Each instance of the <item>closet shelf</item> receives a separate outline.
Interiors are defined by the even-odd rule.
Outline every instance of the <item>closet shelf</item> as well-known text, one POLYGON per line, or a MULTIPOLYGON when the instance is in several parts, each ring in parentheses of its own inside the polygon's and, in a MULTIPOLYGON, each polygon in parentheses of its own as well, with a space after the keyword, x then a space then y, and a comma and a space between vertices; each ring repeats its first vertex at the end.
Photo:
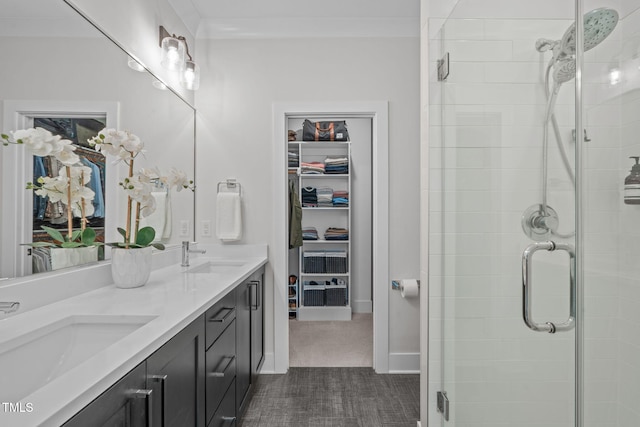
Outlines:
POLYGON ((307 277, 311 276, 316 277, 344 277, 344 276, 348 277, 350 273, 306 273, 302 272, 299 274, 303 277, 307 277))
POLYGON ((350 207, 302 207, 303 210, 347 210, 348 212, 349 208, 350 207))
POLYGON ((345 244, 349 243, 349 240, 333 240, 320 239, 316 240, 303 240, 303 244, 332 244, 336 243, 341 244, 345 244))
POLYGON ((309 178, 316 179, 339 178, 348 178, 350 174, 308 174, 302 173, 301 172, 300 177, 305 179, 309 178))

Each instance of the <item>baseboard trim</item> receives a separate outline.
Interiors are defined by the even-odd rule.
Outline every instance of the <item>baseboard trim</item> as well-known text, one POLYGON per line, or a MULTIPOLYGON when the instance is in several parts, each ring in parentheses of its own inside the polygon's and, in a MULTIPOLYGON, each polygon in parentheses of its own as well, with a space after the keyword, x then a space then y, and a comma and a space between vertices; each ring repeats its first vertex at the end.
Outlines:
POLYGON ((352 301, 352 311, 355 313, 372 313, 373 311, 373 302, 370 300, 354 300, 356 301, 352 301))
POLYGON ((420 353, 389 353, 389 373, 396 374, 420 374, 420 353))
POLYGON ((286 374, 286 372, 276 372, 275 365, 275 357, 274 353, 265 353, 264 360, 262 366, 260 370, 260 374, 286 374))

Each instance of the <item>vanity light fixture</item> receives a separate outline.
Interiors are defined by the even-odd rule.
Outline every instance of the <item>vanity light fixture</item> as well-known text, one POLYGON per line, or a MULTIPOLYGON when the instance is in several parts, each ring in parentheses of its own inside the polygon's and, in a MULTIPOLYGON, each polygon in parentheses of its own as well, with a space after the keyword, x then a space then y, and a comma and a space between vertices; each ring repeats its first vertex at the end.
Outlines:
POLYGON ((180 84, 185 88, 189 90, 195 90, 199 88, 200 74, 200 70, 198 65, 194 62, 189 50, 188 45, 184 36, 178 36, 171 34, 161 25, 159 28, 159 39, 162 52, 161 65, 168 70, 180 72, 180 84))

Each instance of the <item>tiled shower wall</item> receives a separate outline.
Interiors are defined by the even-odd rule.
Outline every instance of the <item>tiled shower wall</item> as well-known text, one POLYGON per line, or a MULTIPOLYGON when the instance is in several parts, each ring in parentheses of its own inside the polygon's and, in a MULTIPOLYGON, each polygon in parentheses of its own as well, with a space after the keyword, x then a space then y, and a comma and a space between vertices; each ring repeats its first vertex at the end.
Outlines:
MULTIPOLYGON (((429 254, 430 284, 430 426, 441 425, 433 394, 442 387, 440 363, 444 356, 445 387, 452 401, 452 423, 456 427, 507 426, 573 426, 574 334, 538 334, 528 330, 521 321, 520 256, 530 240, 521 230, 520 217, 527 207, 540 201, 544 111, 543 72, 551 53, 539 54, 533 46, 538 38, 560 39, 572 20, 450 19, 430 44, 430 124, 429 147, 430 231, 429 254), (451 73, 446 83, 436 83, 435 68, 443 48, 451 54, 451 73)), ((585 380, 586 426, 638 426, 640 368, 640 291, 639 234, 640 206, 629 206, 622 203, 622 183, 631 163, 627 156, 640 155, 640 101, 638 77, 640 16, 638 11, 627 15, 608 39, 587 54, 584 76, 585 123, 587 128, 586 165, 587 208, 585 212, 586 316, 585 380), (623 72, 622 82, 612 86, 609 72, 618 66, 623 72)), ((539 289, 535 309, 536 321, 560 320, 567 313, 567 261, 559 254, 536 254, 534 283, 539 289)), ((549 202, 560 214, 560 232, 573 231, 573 189, 559 159, 554 136, 550 133, 549 153, 550 159, 549 202)), ((573 160, 573 81, 563 85, 555 112, 569 156, 573 160)))
MULTIPOLYGON (((640 426, 640 322, 640 205, 627 205, 623 203, 622 185, 624 178, 628 174, 633 160, 628 156, 640 156, 640 3, 635 2, 634 10, 626 16, 621 24, 621 42, 610 63, 614 67, 618 64, 621 74, 621 80, 615 91, 610 89, 611 103, 617 102, 619 106, 619 129, 610 128, 608 149, 616 147, 615 142, 619 136, 619 148, 613 161, 614 168, 606 179, 615 191, 615 198, 607 202, 615 207, 602 221, 618 222, 615 233, 602 239, 605 245, 617 247, 619 252, 611 264, 615 266, 603 286, 614 284, 616 276, 619 284, 619 293, 616 303, 619 315, 613 328, 616 332, 618 361, 615 373, 617 380, 618 399, 616 407, 616 413, 619 427, 640 426)), ((592 246, 598 246, 600 241, 593 241, 592 246)))

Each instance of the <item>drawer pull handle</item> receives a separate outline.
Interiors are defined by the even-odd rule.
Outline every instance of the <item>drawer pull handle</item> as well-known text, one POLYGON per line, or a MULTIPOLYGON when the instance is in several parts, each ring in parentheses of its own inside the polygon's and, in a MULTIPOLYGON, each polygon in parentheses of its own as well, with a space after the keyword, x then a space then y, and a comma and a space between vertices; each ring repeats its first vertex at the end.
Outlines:
POLYGON ((167 393, 166 390, 167 384, 166 386, 168 375, 151 375, 150 380, 156 383, 160 382, 162 398, 161 399, 161 406, 160 419, 163 420, 165 419, 166 411, 166 397, 167 393))
POLYGON ((216 368, 220 368, 220 366, 223 363, 224 359, 228 359, 228 361, 223 369, 218 369, 215 371, 208 374, 212 377, 222 378, 225 377, 225 373, 229 368, 234 361, 235 360, 235 356, 230 356, 232 357, 226 357, 221 361, 219 366, 216 368))
POLYGON ((231 315, 231 314, 235 313, 235 307, 226 307, 222 309, 215 316, 209 319, 209 322, 213 322, 224 323, 231 315), (218 316, 223 312, 226 311, 225 315, 221 317, 218 316))
POLYGON ((130 394, 130 398, 135 399, 144 399, 145 405, 145 427, 152 427, 153 423, 152 422, 152 406, 153 408, 152 399, 152 390, 140 389, 134 391, 130 394))
POLYGON ((235 425, 236 421, 236 417, 230 417, 223 416, 221 419, 224 425, 228 424, 229 425, 235 425))

